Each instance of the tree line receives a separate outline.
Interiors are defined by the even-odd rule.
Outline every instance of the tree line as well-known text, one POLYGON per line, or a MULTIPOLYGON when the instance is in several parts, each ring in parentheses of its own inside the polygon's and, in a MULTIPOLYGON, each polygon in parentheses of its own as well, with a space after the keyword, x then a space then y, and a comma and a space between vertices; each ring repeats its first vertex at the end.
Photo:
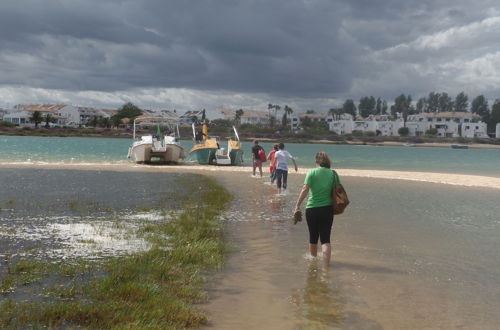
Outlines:
POLYGON ((353 118, 359 117, 366 118, 371 115, 389 115, 394 119, 397 113, 400 113, 405 124, 409 115, 423 113, 458 112, 469 112, 479 115, 482 121, 488 124, 488 131, 494 131, 496 124, 500 122, 500 98, 495 100, 490 108, 488 101, 484 95, 477 95, 469 104, 469 97, 462 91, 453 98, 445 92, 436 92, 432 91, 427 96, 419 98, 414 104, 411 95, 401 94, 394 99, 394 103, 389 107, 386 100, 369 96, 360 97, 357 107, 353 99, 348 99, 343 103, 342 107, 329 109, 329 114, 336 115, 347 113, 353 116, 353 118))

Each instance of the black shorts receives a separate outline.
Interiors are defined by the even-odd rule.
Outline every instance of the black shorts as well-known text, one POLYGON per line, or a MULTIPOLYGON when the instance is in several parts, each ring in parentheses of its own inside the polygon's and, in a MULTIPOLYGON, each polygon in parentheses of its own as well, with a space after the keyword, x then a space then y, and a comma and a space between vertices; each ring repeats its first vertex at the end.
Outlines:
POLYGON ((306 208, 306 218, 310 236, 310 244, 317 244, 319 238, 322 244, 330 243, 330 238, 333 221, 333 207, 330 205, 328 206, 312 208, 306 208))

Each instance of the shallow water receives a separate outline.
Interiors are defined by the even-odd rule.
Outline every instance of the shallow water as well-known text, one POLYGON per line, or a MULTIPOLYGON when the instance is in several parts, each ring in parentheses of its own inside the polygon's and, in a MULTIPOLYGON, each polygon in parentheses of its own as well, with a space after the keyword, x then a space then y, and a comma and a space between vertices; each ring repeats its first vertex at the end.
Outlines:
POLYGON ((179 171, 213 176, 235 196, 225 216, 225 231, 230 252, 225 270, 217 274, 209 288, 210 302, 200 307, 207 311, 211 320, 210 327, 220 329, 329 329, 333 328, 372 329, 443 328, 496 329, 500 321, 497 311, 500 303, 500 190, 447 185, 436 183, 378 179, 346 176, 342 178, 352 202, 345 215, 335 218, 333 234, 333 262, 329 267, 307 256, 307 229, 304 221, 294 226, 291 222, 291 212, 303 180, 304 174, 290 173, 288 195, 276 196, 276 190, 263 179, 252 178, 247 168, 236 171, 214 167, 161 167, 131 166, 97 170, 93 167, 83 167, 78 170, 30 168, 0 168, 0 221, 1 250, 26 252, 43 250, 43 244, 62 249, 79 240, 85 241, 88 233, 95 236, 88 224, 95 224, 102 233, 101 221, 121 210, 130 210, 118 216, 133 226, 135 217, 155 221, 154 214, 135 214, 138 208, 156 207, 161 203, 175 203, 176 199, 165 200, 162 196, 172 194, 176 196, 196 180, 197 176, 172 173, 179 171), (31 240, 27 238, 9 241, 12 220, 24 230, 40 235, 31 240), (49 229, 45 232, 35 230, 42 227, 49 229))
MULTIPOLYGON (((334 161, 337 168, 390 170, 397 171, 409 171, 459 173, 500 177, 498 166, 500 162, 500 149, 474 149, 460 150, 448 148, 439 148, 423 147, 413 148, 394 146, 360 146, 325 144, 286 143, 286 147, 296 158, 300 167, 314 167, 314 157, 315 153, 322 150, 328 152, 334 161)), ((130 162, 126 157, 132 139, 64 137, 0 136, 0 164, 28 164, 53 163, 76 164, 126 164, 130 162)), ((251 142, 243 142, 245 164, 251 167, 251 142)), ((186 151, 190 150, 193 144, 191 140, 182 140, 181 142, 186 151)), ((272 143, 260 143, 269 152, 272 147, 272 143)), ((194 161, 188 157, 187 162, 194 161)))
MULTIPOLYGON (((50 260, 82 258, 93 259, 122 254, 128 254, 149 249, 152 245, 141 237, 136 237, 135 232, 146 223, 166 219, 169 211, 177 209, 183 199, 188 199, 191 187, 198 184, 199 176, 174 173, 155 173, 100 171, 57 169, 23 168, 0 168, 0 257, 13 257, 17 259, 21 257, 50 260)), ((0 281, 4 269, 0 268, 0 281)))
POLYGON ((226 268, 217 278, 210 291, 211 301, 205 306, 211 318, 211 327, 219 329, 311 329, 349 328, 356 329, 455 328, 478 329, 496 329, 500 321, 497 311, 500 300, 500 244, 497 239, 500 234, 500 193, 496 190, 442 186, 438 184, 345 177, 344 181, 352 201, 346 214, 335 218, 333 236, 333 262, 329 267, 307 256, 307 227, 303 222, 294 226, 291 222, 291 214, 303 176, 291 173, 288 196, 276 196, 274 188, 257 179, 227 174, 219 179, 237 196, 227 215, 226 223, 228 243, 233 247, 226 268))

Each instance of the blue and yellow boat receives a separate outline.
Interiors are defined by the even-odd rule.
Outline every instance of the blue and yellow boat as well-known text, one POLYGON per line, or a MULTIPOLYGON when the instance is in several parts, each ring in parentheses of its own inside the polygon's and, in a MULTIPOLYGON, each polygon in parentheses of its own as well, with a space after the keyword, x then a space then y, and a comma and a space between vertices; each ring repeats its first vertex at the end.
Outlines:
POLYGON ((193 123, 193 130, 193 135, 196 142, 190 152, 199 164, 224 165, 242 165, 243 161, 243 151, 236 128, 233 125, 233 129, 235 134, 235 139, 229 139, 227 143, 227 149, 222 146, 218 137, 208 135, 208 126, 205 121, 202 125, 202 132, 197 134, 193 123))

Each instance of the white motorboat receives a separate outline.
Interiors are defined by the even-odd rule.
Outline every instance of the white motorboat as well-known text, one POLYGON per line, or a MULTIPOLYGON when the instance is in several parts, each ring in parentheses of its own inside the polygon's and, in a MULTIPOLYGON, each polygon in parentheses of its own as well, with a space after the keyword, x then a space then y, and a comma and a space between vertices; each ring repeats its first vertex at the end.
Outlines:
POLYGON ((149 163, 154 159, 158 159, 162 162, 169 163, 177 163, 180 159, 184 159, 186 156, 184 149, 180 144, 180 135, 176 119, 160 117, 148 117, 142 116, 134 119, 133 142, 128 153, 128 158, 132 158, 137 163, 149 163), (157 129, 157 134, 146 134, 137 139, 136 132, 137 127, 142 126, 152 127, 156 125, 157 129), (164 131, 162 136, 160 126, 164 127, 164 131))

